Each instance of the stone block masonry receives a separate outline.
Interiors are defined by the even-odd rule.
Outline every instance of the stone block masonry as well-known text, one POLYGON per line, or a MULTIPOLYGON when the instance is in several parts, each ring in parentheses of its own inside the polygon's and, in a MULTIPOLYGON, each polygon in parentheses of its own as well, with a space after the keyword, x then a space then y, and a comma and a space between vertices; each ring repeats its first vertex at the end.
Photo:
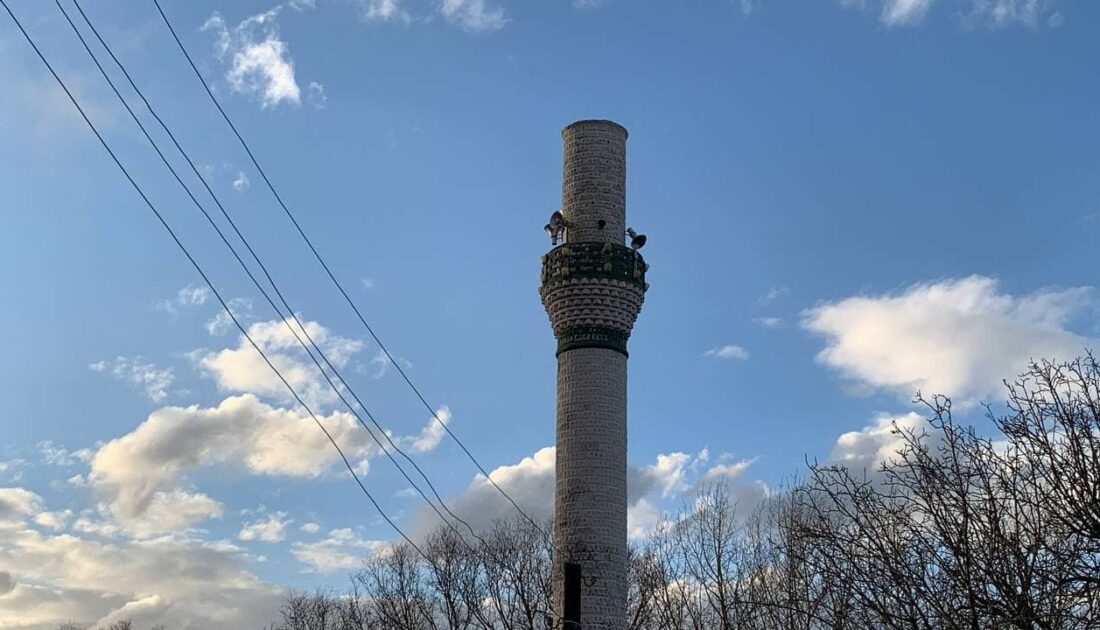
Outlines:
POLYGON ((566 242, 599 242, 610 241, 622 243, 625 231, 625 205, 626 165, 625 146, 628 134, 624 127, 609 121, 580 121, 565 128, 562 133, 564 143, 563 166, 562 212, 566 220, 574 225, 566 231, 566 242))

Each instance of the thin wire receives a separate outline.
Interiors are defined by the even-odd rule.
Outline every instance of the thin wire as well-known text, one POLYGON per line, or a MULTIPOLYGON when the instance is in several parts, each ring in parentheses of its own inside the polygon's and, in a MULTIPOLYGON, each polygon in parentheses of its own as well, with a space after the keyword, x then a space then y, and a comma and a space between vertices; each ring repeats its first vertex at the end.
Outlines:
POLYGON ((140 186, 125 167, 64 82, 46 58, 5 0, 0 0, 1 4, 32 48, 62 89, 113 161, 161 224, 216 298, 237 328, 291 393, 294 398, 310 416, 336 450, 354 480, 381 516, 408 544, 427 560, 428 556, 406 535, 382 509, 363 483, 340 446, 309 406, 298 394, 250 335, 234 314, 205 272, 140 186))
POLYGON ((145 106, 166 133, 204 187, 262 272, 273 289, 288 314, 284 315, 215 222, 179 176, 118 90, 59 1, 54 0, 105 79, 172 174, 233 254, 246 273, 313 361, 333 390, 387 457, 446 525, 466 541, 418 485, 411 478, 366 424, 351 403, 345 399, 340 388, 328 375, 313 353, 315 351, 351 395, 391 447, 413 466, 427 484, 445 511, 453 518, 464 525, 471 535, 483 542, 470 524, 455 514, 446 504, 427 475, 405 451, 399 447, 376 419, 335 365, 330 361, 291 307, 266 267, 189 155, 182 147, 169 127, 157 113, 120 60, 101 36, 77 0, 73 3, 96 38, 124 75, 145 106), (297 330, 288 322, 288 315, 297 324, 297 330), (309 345, 297 334, 299 330, 305 335, 309 345))
MULTIPOLYGON (((485 468, 450 428, 438 415, 380 339, 343 286, 338 280, 277 191, 245 140, 212 91, 188 52, 158 0, 152 0, 169 31, 211 100, 240 143, 276 200, 324 270, 370 335, 413 392, 435 420, 458 445, 494 488, 531 524, 546 537, 544 529, 522 509, 496 482, 485 468)), ((552 538, 550 544, 554 547, 552 538)))

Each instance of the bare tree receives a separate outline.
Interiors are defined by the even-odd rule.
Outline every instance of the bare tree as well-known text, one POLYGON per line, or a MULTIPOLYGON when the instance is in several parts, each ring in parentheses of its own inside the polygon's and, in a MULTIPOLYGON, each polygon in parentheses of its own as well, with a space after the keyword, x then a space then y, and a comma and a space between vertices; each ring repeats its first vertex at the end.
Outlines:
POLYGON ((312 594, 303 592, 292 592, 285 598, 280 611, 281 622, 275 626, 275 630, 341 630, 345 629, 346 605, 344 599, 319 590, 312 594))
POLYGON ((649 538, 645 555, 644 578, 652 595, 651 615, 653 627, 662 628, 700 630, 706 628, 696 586, 688 577, 675 520, 665 519, 657 527, 649 538))
POLYGON ((427 558, 425 564, 427 585, 436 604, 431 608, 440 612, 446 623, 445 627, 458 630, 470 627, 473 620, 482 607, 485 593, 480 575, 480 569, 477 550, 451 527, 441 527, 429 535, 423 548, 427 558))
POLYGON ((762 503, 758 510, 749 517, 744 528, 745 562, 744 605, 740 627, 765 629, 778 627, 796 629, 829 628, 842 629, 853 627, 849 621, 850 598, 841 582, 825 580, 812 568, 820 563, 814 556, 822 551, 801 533, 806 517, 792 492, 779 492, 762 503))
MULTIPOLYGON (((842 465, 810 465, 806 480, 773 493, 750 513, 740 513, 731 487, 722 483, 705 486, 676 514, 668 516, 629 552, 627 626, 632 630, 853 630, 866 628, 888 630, 1080 630, 1100 628, 1100 368, 1091 355, 1068 364, 1032 363, 1020 379, 1008 385, 1007 413, 997 416, 989 406, 986 414, 1000 434, 987 437, 972 427, 956 424, 948 398, 916 398, 928 408, 928 422, 918 429, 895 427, 898 451, 875 471, 852 470, 842 465)), ((446 527, 426 537, 423 558, 407 545, 398 545, 368 560, 345 596, 292 594, 284 603, 282 630, 337 630, 456 628, 543 630, 550 606, 551 549, 541 530, 519 519, 501 522, 469 539, 446 527)))
POLYGON ((932 413, 929 425, 935 431, 895 429, 902 445, 893 460, 883 465, 876 475, 859 477, 841 466, 813 466, 809 481, 795 493, 810 517, 802 526, 802 534, 825 553, 816 555, 813 568, 827 583, 850 585, 857 615, 876 627, 921 629, 1040 628, 1093 628, 1095 611, 1082 604, 1081 593, 1073 589, 1073 561, 1090 553, 1054 515, 1053 505, 1018 445, 1013 439, 997 442, 979 436, 973 428, 955 425, 948 399, 937 397, 925 401, 932 413))
POLYGON ((709 628, 731 630, 736 627, 742 597, 744 558, 745 549, 735 504, 731 497, 728 484, 718 483, 709 486, 700 491, 694 503, 682 516, 672 529, 682 559, 684 574, 695 587, 694 598, 700 598, 705 605, 700 614, 709 628))
POLYGON ((385 553, 369 559, 366 568, 357 573, 353 578, 370 595, 368 600, 371 613, 371 621, 381 627, 404 629, 437 628, 439 624, 436 607, 426 578, 425 571, 415 550, 407 544, 397 544, 385 553))
MULTIPOLYGON (((134 626, 132 620, 124 619, 115 622, 108 626, 102 626, 100 630, 133 630, 134 626)), ((56 630, 88 630, 88 627, 74 621, 70 621, 60 624, 56 630)), ((159 624, 150 628, 149 630, 165 630, 165 626, 159 624)))
POLYGON ((483 627, 535 630, 543 627, 543 622, 551 607, 550 588, 551 575, 550 544, 543 532, 550 528, 544 525, 541 529, 525 519, 498 520, 490 530, 482 534, 481 549, 482 580, 489 601, 487 617, 482 620, 483 627))
POLYGON ((1097 595, 1100 590, 1100 366, 1090 353, 1072 362, 1057 364, 1048 361, 1032 362, 1020 378, 1009 384, 1008 413, 999 417, 989 413, 1014 448, 1017 466, 1027 471, 1034 487, 1030 490, 1042 503, 1035 507, 1049 512, 1066 534, 1079 539, 1080 548, 1071 548, 1073 571, 1066 577, 1079 592, 1077 596, 1088 600, 1093 611, 1100 607, 1097 595))

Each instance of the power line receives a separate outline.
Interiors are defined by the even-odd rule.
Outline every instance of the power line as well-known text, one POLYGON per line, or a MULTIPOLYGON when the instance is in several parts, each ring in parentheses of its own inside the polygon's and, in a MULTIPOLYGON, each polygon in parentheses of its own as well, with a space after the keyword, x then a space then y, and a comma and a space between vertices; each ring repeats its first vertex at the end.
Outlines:
POLYGON ((125 69, 99 35, 78 4, 74 3, 100 42, 126 75, 132 86, 167 133, 205 187, 263 272, 279 297, 289 316, 278 307, 241 258, 239 254, 165 157, 142 123, 122 96, 59 1, 54 0, 97 67, 162 161, 233 254, 250 279, 272 307, 283 323, 307 353, 329 385, 385 455, 446 525, 462 538, 460 534, 394 458, 343 394, 340 388, 329 376, 313 354, 315 350, 354 398, 392 448, 403 456, 420 473, 448 514, 466 526, 473 536, 481 540, 468 523, 453 513, 443 502, 431 481, 415 462, 398 446, 361 401, 336 367, 327 357, 287 302, 262 262, 226 211, 217 197, 192 161, 134 83, 125 69), (310 345, 303 341, 298 331, 304 334, 310 345), (292 317, 297 329, 289 323, 292 317))
POLYGON ((219 302, 237 328, 291 393, 294 398, 310 416, 336 450, 358 486, 386 522, 413 548, 423 557, 430 562, 424 553, 396 524, 382 509, 363 483, 338 443, 305 401, 299 395, 253 339, 237 318, 200 265, 124 165, 88 116, 83 108, 18 19, 5 0, 0 0, 2 5, 24 37, 67 96, 110 157, 161 224, 219 302))
POLYGON ((160 150, 158 146, 116 87, 59 1, 54 0, 102 75, 166 166, 231 252, 251 280, 309 356, 328 384, 405 479, 429 505, 439 518, 458 535, 462 536, 439 510, 432 501, 409 475, 366 424, 354 407, 344 396, 340 388, 330 377, 313 353, 317 354, 351 395, 376 428, 385 438, 391 448, 402 456, 418 472, 448 515, 465 526, 472 536, 484 542, 468 522, 457 515, 448 507, 427 475, 413 459, 395 443, 337 368, 328 358, 291 307, 265 265, 241 231, 205 178, 144 94, 125 67, 99 33, 77 0, 73 3, 94 35, 124 75, 145 106, 166 133, 204 187, 262 272, 286 310, 287 315, 277 306, 201 203, 195 197, 160 150), (288 316, 297 325, 297 329, 291 325, 288 316), (301 337, 298 331, 305 335, 308 344, 301 337))
POLYGON ((394 358, 364 317, 362 313, 307 235, 274 186, 247 143, 212 91, 180 39, 170 20, 161 6, 159 0, 152 0, 176 43, 209 97, 238 140, 268 188, 328 276, 388 360, 396 369, 406 383, 434 419, 457 444, 496 490, 509 501, 514 508, 531 524, 539 531, 546 535, 541 526, 524 511, 492 478, 487 470, 439 416, 397 361, 394 358))

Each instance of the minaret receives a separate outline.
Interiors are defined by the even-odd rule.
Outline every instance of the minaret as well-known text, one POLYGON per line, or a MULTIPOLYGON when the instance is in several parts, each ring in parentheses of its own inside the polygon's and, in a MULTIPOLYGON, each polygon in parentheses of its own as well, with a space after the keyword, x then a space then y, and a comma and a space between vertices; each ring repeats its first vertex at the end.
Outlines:
POLYGON ((644 299, 646 265, 638 251, 645 237, 632 235, 632 244, 625 244, 626 129, 611 121, 585 120, 568 125, 562 132, 564 143, 563 203, 547 227, 556 246, 543 259, 540 294, 557 340, 557 431, 554 539, 553 606, 558 628, 623 629, 626 625, 627 513, 627 341, 644 299))

